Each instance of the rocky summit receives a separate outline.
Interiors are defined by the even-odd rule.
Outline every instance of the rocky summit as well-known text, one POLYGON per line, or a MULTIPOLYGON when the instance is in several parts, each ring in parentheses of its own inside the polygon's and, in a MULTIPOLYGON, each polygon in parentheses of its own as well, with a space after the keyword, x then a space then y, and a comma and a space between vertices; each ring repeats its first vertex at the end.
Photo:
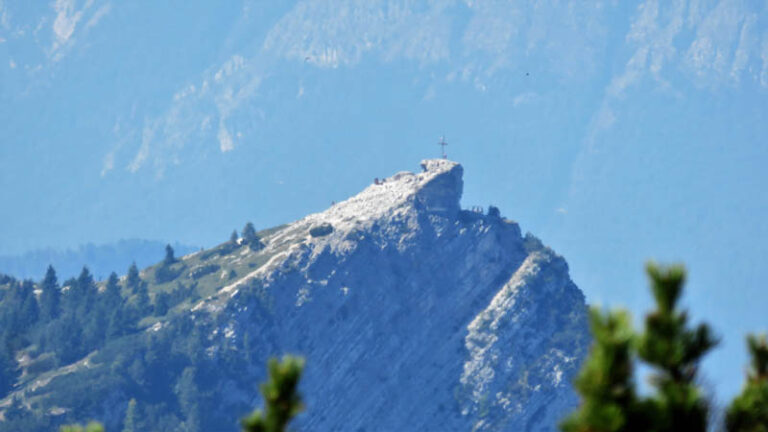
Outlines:
MULTIPOLYGON (((291 224, 262 239, 266 247, 254 253, 270 257, 262 266, 197 304, 193 310, 218 318, 210 348, 242 345, 247 334, 249 346, 258 346, 261 356, 254 364, 253 376, 258 378, 267 355, 297 353, 305 356, 308 364, 302 388, 308 408, 299 422, 298 430, 356 431, 551 431, 577 400, 570 385, 589 344, 584 296, 569 278, 566 261, 529 234, 522 236, 519 225, 490 210, 489 214, 460 209, 463 170, 460 164, 446 160, 425 160, 420 173, 403 172, 376 182, 354 197, 291 224)), ((221 389, 236 405, 252 389, 249 381, 228 383, 235 391, 221 389)))
MULTIPOLYGON (((265 362, 271 357, 289 353, 305 356, 307 365, 300 386, 307 407, 294 426, 299 431, 552 431, 578 400, 570 386, 589 345, 586 307, 582 293, 569 278, 567 262, 529 233, 523 236, 517 223, 503 217, 497 208, 462 210, 463 168, 458 163, 443 159, 422 161, 420 173, 402 172, 374 182, 359 194, 293 223, 230 240, 220 246, 161 263, 120 279, 124 304, 84 331, 82 342, 105 326, 107 335, 85 347, 51 345, 50 338, 17 350, 18 369, 13 386, 0 402, 0 430, 44 430, 68 422, 98 419, 113 431, 146 423, 147 430, 190 431, 238 431, 237 420, 261 403, 257 385, 265 378, 265 362), (150 297, 154 312, 145 312, 150 297)), ((78 335, 77 315, 64 315, 40 331, 78 335)), ((85 273, 63 290, 65 306, 91 283, 85 273)), ((115 277, 111 288, 101 283, 91 296, 92 309, 114 296, 115 277)))

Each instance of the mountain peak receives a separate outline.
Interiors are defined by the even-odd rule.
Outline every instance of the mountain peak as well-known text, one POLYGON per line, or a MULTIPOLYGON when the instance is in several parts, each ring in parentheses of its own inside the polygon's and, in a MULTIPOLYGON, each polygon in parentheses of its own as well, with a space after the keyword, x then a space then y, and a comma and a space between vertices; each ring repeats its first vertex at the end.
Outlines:
POLYGON ((424 172, 426 178, 418 194, 421 202, 428 211, 448 214, 453 217, 460 209, 459 203, 463 190, 463 168, 459 163, 444 159, 429 159, 421 162, 421 166, 424 172))
POLYGON ((451 218, 456 216, 460 209, 459 203, 463 189, 463 168, 459 163, 444 159, 428 159, 421 162, 422 172, 418 173, 403 171, 382 179, 375 178, 373 183, 356 195, 344 201, 335 204, 323 212, 310 215, 296 223, 301 224, 329 224, 337 229, 365 228, 376 222, 408 219, 424 212, 441 215, 451 218))
POLYGON ((421 161, 420 165, 424 172, 443 173, 451 170, 458 166, 458 168, 462 166, 457 162, 446 159, 438 158, 436 159, 426 159, 421 161))
POLYGON ((252 259, 262 264, 196 306, 195 311, 212 312, 218 333, 232 340, 255 334, 274 352, 299 352, 306 356, 311 367, 304 383, 308 404, 318 413, 335 413, 338 406, 349 407, 341 413, 326 416, 311 414, 300 422, 309 430, 377 429, 382 430, 469 430, 495 432, 506 430, 553 430, 561 417, 578 401, 570 387, 589 342, 584 297, 568 276, 567 263, 532 236, 522 237, 518 224, 497 216, 461 210, 459 203, 463 188, 463 168, 459 163, 443 159, 422 160, 420 173, 402 172, 375 181, 357 195, 286 226, 263 239, 266 246, 253 254, 237 255, 234 260, 252 259))
MULTIPOLYGON (((146 322, 142 335, 127 334, 140 345, 114 340, 108 349, 99 350, 99 362, 88 363, 91 356, 46 373, 46 377, 63 375, 119 396, 110 403, 126 407, 133 388, 140 388, 153 396, 136 402, 179 418, 190 416, 177 389, 201 370, 211 379, 199 380, 199 410, 208 414, 203 429, 221 429, 225 421, 252 408, 252 383, 263 379, 262 365, 271 354, 298 353, 306 357, 308 366, 301 382, 309 410, 295 422, 301 430, 469 430, 483 432, 554 430, 559 419, 579 401, 570 384, 590 343, 583 295, 570 279, 565 260, 546 248, 533 235, 522 236, 518 224, 497 215, 459 209, 463 185, 461 164, 443 159, 423 160, 421 173, 403 172, 373 182, 360 193, 325 210, 289 224, 260 232, 258 242, 246 244, 231 241, 184 257, 170 265, 162 263, 140 272, 156 302, 163 291, 180 301, 146 322), (174 351, 173 356, 157 355, 134 383, 122 359, 143 356, 157 349, 174 351), (144 385, 153 378, 177 385, 144 385)), ((12 392, 44 399, 45 406, 74 412, 70 418, 102 417, 110 429, 118 429, 124 413, 110 409, 111 417, 72 396, 60 380, 41 377, 12 392)), ((26 364, 40 367, 37 359, 26 364)), ((0 405, 12 403, 9 395, 0 405)))

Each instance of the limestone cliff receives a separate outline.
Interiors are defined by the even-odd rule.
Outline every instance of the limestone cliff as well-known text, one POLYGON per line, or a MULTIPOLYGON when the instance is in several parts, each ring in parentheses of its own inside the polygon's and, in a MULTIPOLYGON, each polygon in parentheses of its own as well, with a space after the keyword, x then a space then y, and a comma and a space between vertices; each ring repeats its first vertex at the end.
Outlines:
MULTIPOLYGON (((487 214, 460 209, 463 167, 449 160, 426 160, 418 173, 403 172, 379 181, 349 199, 290 224, 261 232, 259 242, 233 241, 142 270, 140 275, 156 303, 160 295, 180 297, 163 312, 147 316, 71 364, 56 364, 51 353, 29 348, 18 359, 23 371, 16 386, 0 402, 0 431, 48 431, 65 422, 99 419, 111 430, 120 430, 126 424, 128 400, 137 399, 133 417, 150 419, 142 426, 150 430, 187 431, 238 431, 237 420, 259 404, 258 383, 264 379, 266 359, 289 352, 306 356, 307 366, 301 388, 308 409, 295 424, 298 431, 440 431, 551 431, 577 401, 570 385, 589 344, 584 297, 569 278, 567 263, 532 235, 522 236, 518 225, 492 210, 487 214)), ((138 304, 135 296, 127 298, 126 305, 138 304)), ((80 344, 76 333, 63 335, 80 344)))
MULTIPOLYGON (((255 253, 271 258, 263 265, 198 304, 194 309, 202 317, 215 317, 216 326, 210 347, 257 346, 258 356, 250 375, 259 377, 266 356, 286 352, 306 355, 308 365, 302 388, 309 408, 298 424, 301 430, 346 431, 551 431, 577 400, 570 386, 589 341, 583 295, 569 278, 566 262, 531 235, 523 237, 517 224, 507 219, 461 210, 462 166, 448 160, 426 160, 421 173, 402 172, 369 187, 352 198, 289 225, 263 239, 267 247, 255 253), (323 235, 312 236, 310 229, 320 226, 333 227, 323 235)), ((240 382, 221 383, 222 393, 247 394, 249 389, 240 382)))

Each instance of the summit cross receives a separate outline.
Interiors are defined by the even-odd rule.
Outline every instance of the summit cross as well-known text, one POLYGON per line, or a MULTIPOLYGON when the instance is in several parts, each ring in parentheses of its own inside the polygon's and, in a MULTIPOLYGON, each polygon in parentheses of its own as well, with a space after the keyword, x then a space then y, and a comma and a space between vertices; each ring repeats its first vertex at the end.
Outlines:
POLYGON ((442 152, 442 157, 443 159, 447 159, 447 155, 445 149, 445 147, 449 144, 445 141, 444 136, 441 136, 438 145, 441 146, 442 152))

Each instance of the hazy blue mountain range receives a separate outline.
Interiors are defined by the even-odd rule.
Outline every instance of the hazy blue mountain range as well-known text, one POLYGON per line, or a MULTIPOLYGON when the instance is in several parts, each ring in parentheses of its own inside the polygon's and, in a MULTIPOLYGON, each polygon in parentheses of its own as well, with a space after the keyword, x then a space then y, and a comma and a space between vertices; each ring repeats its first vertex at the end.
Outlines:
POLYGON ((637 319, 650 304, 642 262, 648 259, 685 262, 691 271, 686 300, 696 318, 711 322, 724 341, 703 364, 703 372, 725 399, 738 392, 746 360, 742 335, 768 327, 766 282, 768 173, 768 2, 743 0, 366 0, 238 0, 232 1, 0 0, 0 255, 14 255, 43 248, 70 249, 86 241, 104 245, 125 238, 168 239, 191 245, 214 246, 246 220, 267 228, 316 212, 359 191, 363 186, 414 161, 439 155, 438 136, 446 134, 449 155, 474 174, 465 182, 464 206, 495 204, 568 258, 572 277, 592 304, 629 306, 637 319))
MULTIPOLYGON (((42 279, 48 266, 53 265, 61 279, 65 279, 77 276, 85 264, 99 281, 104 279, 112 272, 124 273, 129 266, 134 262, 140 267, 146 267, 161 260, 164 256, 166 243, 155 241, 135 239, 126 239, 113 243, 96 245, 92 244, 83 245, 75 249, 63 250, 37 250, 14 256, 0 256, 0 272, 21 279, 30 278, 36 280, 42 279)), ((178 255, 194 252, 197 248, 179 244, 172 245, 178 255)))
MULTIPOLYGON (((97 418, 105 422, 109 430, 121 430, 128 418, 142 430, 186 431, 237 430, 236 420, 258 404, 257 383, 263 379, 266 358, 284 353, 304 354, 308 363, 301 385, 308 409, 297 421, 298 430, 349 431, 553 431, 560 418, 578 402, 570 384, 589 346, 584 296, 571 280, 565 260, 491 206, 487 211, 462 209, 463 168, 455 162, 441 159, 423 161, 421 173, 401 172, 370 185, 358 194, 298 221, 159 264, 97 286, 84 274, 69 282, 61 297, 59 317, 45 323, 45 302, 40 301, 40 319, 28 325, 23 340, 9 339, 3 346, 15 346, 13 368, 4 368, 6 387, 0 406, 0 430, 45 430, 59 423, 97 418), (53 336, 63 326, 67 326, 66 346, 53 336), (78 299, 93 309, 78 315, 78 299), (99 332, 98 321, 108 322, 106 335, 99 332)), ((33 311, 31 287, 6 282, 0 306, 19 301, 18 309, 33 311)), ((0 310, 0 319, 7 320, 13 311, 0 310)))

